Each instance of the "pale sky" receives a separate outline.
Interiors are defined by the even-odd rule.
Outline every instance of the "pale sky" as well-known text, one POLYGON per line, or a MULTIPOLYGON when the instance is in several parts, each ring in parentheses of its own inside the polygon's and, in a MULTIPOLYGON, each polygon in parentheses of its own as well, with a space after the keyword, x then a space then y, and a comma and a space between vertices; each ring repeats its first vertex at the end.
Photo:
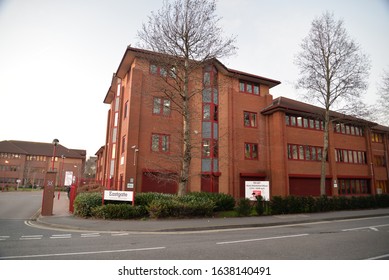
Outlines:
MULTIPOLYGON (((128 44, 135 46, 138 40, 136 34, 151 12, 161 8, 163 0, 0 0, 0 140, 17 140, 50 142, 56 137, 65 147, 87 150, 88 156, 93 155, 105 142, 106 124, 109 105, 103 103, 113 75, 117 68, 128 44)), ((222 17, 221 25, 226 35, 236 35, 238 51, 234 57, 221 60, 227 67, 281 81, 281 85, 270 90, 274 97, 282 96, 297 99, 298 95, 294 87, 299 72, 293 62, 303 38, 307 36, 313 19, 326 11, 333 12, 336 19, 343 19, 348 33, 361 47, 364 53, 370 56, 372 66, 366 99, 371 103, 375 100, 379 83, 384 69, 389 70, 389 0, 328 0, 324 1, 306 0, 218 0, 217 14, 222 17)))

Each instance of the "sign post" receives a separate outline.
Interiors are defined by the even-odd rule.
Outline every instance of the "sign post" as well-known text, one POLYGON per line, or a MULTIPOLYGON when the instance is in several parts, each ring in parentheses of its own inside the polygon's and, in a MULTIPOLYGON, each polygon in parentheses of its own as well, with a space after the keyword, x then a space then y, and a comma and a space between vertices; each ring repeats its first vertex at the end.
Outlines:
POLYGON ((270 186, 269 181, 246 181, 245 184, 245 198, 247 198, 252 201, 256 201, 256 197, 260 195, 261 195, 264 201, 269 201, 270 199, 270 186))

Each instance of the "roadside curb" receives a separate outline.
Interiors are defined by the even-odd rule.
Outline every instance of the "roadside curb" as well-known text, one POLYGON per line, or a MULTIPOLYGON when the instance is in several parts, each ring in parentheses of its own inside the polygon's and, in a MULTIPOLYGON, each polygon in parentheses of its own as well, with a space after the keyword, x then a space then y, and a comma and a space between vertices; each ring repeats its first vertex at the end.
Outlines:
MULTIPOLYGON (((167 228, 159 227, 156 223, 155 228, 151 229, 134 228, 132 229, 128 228, 128 224, 124 227, 120 228, 120 225, 111 226, 112 229, 97 225, 89 226, 87 225, 81 226, 57 223, 49 221, 44 221, 45 217, 43 220, 41 215, 34 221, 39 225, 55 229, 62 230, 94 231, 95 232, 125 232, 149 234, 164 233, 178 233, 201 232, 223 230, 237 230, 247 228, 253 228, 270 227, 305 224, 312 223, 336 221, 337 220, 347 220, 368 218, 375 217, 388 216, 389 213, 368 213, 366 214, 361 214, 353 216, 352 215, 348 215, 332 217, 306 218, 298 220, 280 221, 271 221, 260 223, 252 223, 232 224, 205 226, 192 226, 182 227, 178 226, 167 228)), ((94 219, 97 222, 102 222, 107 220, 94 219)), ((72 216, 67 216, 71 219, 77 219, 72 216)), ((120 220, 117 222, 125 222, 128 220, 120 220)), ((88 218, 84 220, 88 223, 88 218)), ((277 216, 271 216, 275 218, 277 216)))

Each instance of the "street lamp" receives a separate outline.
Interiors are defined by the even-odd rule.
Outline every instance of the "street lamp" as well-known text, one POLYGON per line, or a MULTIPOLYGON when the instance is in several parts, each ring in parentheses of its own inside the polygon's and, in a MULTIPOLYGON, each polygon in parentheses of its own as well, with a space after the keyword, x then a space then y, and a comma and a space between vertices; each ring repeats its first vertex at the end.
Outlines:
POLYGON ((52 165, 52 171, 54 171, 54 163, 55 159, 56 147, 58 145, 59 141, 58 139, 54 139, 52 142, 53 146, 53 150, 52 165))
POLYGON ((2 167, 3 171, 3 180, 2 191, 4 192, 6 178, 7 164, 10 162, 7 160, 4 161, 5 165, 2 167))

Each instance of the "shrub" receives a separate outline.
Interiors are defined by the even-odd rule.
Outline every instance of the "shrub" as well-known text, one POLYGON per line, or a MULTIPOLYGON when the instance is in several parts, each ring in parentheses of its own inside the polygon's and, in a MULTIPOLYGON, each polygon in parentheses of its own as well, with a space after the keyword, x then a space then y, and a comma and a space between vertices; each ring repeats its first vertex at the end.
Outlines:
POLYGON ((215 206, 214 202, 208 199, 202 199, 194 197, 186 196, 181 197, 173 196, 169 199, 161 199, 153 200, 147 207, 150 217, 155 218, 178 217, 176 218, 184 217, 188 217, 211 216, 215 206))
POLYGON ((288 212, 287 204, 285 199, 284 199, 280 196, 273 196, 270 204, 271 206, 271 214, 275 215, 282 214, 287 214, 288 212))
POLYGON ((95 192, 91 193, 82 193, 78 194, 74 202, 74 215, 84 217, 90 217, 92 214, 92 208, 102 205, 102 194, 98 192, 95 192))
POLYGON ((144 217, 148 216, 147 210, 146 210, 144 206, 133 206, 129 204, 125 204, 124 203, 120 204, 111 204, 94 207, 91 211, 93 216, 97 218, 110 219, 131 219, 144 217))
POLYGON ((263 215, 264 211, 264 204, 263 197, 260 195, 256 197, 257 201, 255 206, 255 210, 258 215, 263 215))
POLYGON ((150 205, 151 202, 155 200, 170 199, 175 196, 171 194, 158 193, 154 192, 146 192, 144 193, 136 193, 135 198, 135 205, 147 206, 150 205))
POLYGON ((190 193, 186 196, 189 196, 207 199, 212 201, 215 203, 215 207, 214 211, 216 212, 221 211, 226 211, 233 210, 235 205, 235 200, 233 196, 227 194, 221 193, 198 192, 192 192, 194 193, 190 193))
POLYGON ((250 200, 246 198, 245 199, 241 199, 239 200, 237 205, 235 208, 236 211, 239 216, 248 216, 251 214, 252 210, 252 204, 250 200))
POLYGON ((385 207, 389 207, 389 194, 376 194, 374 198, 376 207, 384 208, 385 207))

